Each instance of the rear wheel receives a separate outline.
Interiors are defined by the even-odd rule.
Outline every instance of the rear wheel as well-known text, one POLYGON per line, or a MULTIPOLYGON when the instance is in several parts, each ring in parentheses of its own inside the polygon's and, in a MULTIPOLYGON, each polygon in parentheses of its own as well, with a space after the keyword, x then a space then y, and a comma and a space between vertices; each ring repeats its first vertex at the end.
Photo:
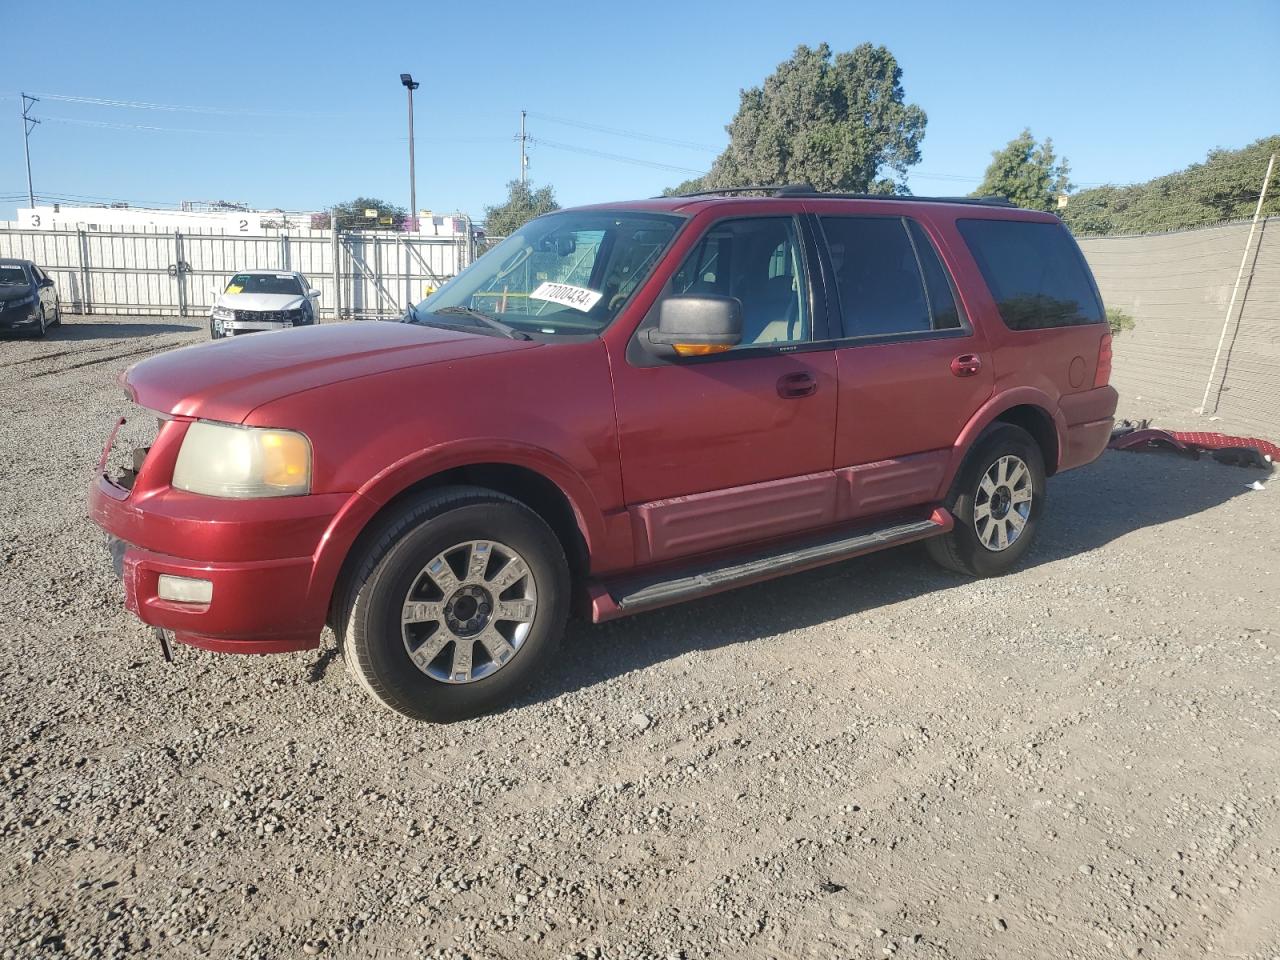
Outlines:
POLYGON ((998 576, 1013 568, 1031 547, 1047 497, 1043 457, 1037 442, 1023 428, 1002 423, 983 434, 966 461, 957 480, 949 507, 955 519, 953 531, 925 542, 930 556, 943 567, 976 577, 998 576))
POLYGON ((384 706, 416 719, 450 721, 475 716, 506 704, 552 661, 567 619, 569 576, 563 550, 553 531, 535 513, 514 499, 478 487, 455 487, 432 491, 408 503, 376 533, 349 574, 337 625, 345 661, 356 679, 384 706))

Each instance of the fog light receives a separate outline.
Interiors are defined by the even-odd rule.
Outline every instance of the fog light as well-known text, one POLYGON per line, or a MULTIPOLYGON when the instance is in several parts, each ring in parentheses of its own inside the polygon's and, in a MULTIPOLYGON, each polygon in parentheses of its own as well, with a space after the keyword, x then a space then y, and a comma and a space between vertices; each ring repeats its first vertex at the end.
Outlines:
POLYGON ((212 601, 212 581, 161 574, 158 580, 158 595, 160 599, 178 602, 207 604, 212 601))

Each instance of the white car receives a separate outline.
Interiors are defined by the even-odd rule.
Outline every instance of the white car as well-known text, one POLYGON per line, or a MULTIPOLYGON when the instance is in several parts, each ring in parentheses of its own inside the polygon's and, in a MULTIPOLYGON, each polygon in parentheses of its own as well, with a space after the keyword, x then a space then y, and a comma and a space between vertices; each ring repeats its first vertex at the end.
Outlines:
POLYGON ((210 332, 213 339, 253 332, 283 329, 316 323, 319 291, 311 287, 306 278, 298 272, 244 271, 234 275, 221 293, 216 293, 210 316, 210 332))

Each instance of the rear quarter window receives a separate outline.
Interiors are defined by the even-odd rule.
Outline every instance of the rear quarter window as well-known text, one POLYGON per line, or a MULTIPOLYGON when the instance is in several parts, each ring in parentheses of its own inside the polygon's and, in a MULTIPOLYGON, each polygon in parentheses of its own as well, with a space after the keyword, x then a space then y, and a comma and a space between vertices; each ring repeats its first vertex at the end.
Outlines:
POLYGON ((1033 330, 1104 322, 1104 313, 1092 277, 1079 249, 1065 227, 1059 223, 1007 220, 960 219, 956 223, 978 266, 997 305, 1002 321, 1011 330, 1033 330))

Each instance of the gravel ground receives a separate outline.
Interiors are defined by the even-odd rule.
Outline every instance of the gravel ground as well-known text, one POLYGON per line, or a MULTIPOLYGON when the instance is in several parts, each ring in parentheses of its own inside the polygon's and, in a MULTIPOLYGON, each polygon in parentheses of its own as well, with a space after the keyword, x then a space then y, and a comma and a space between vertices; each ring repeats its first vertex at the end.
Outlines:
POLYGON ((205 338, 202 321, 71 317, 44 342, 0 341, 0 583, 0 780, 0 956, 438 957, 741 958, 1277 957, 1280 953, 1280 625, 1280 489, 1247 490, 1256 472, 1157 454, 1116 453, 1051 483, 1049 516, 1027 566, 1000 581, 967 582, 930 566, 917 546, 599 627, 572 626, 562 667, 506 713, 447 727, 414 724, 374 706, 345 675, 332 643, 307 654, 242 659, 179 648, 168 666, 148 634, 125 612, 98 533, 85 517, 85 489, 121 396, 114 377, 139 356, 205 338))

